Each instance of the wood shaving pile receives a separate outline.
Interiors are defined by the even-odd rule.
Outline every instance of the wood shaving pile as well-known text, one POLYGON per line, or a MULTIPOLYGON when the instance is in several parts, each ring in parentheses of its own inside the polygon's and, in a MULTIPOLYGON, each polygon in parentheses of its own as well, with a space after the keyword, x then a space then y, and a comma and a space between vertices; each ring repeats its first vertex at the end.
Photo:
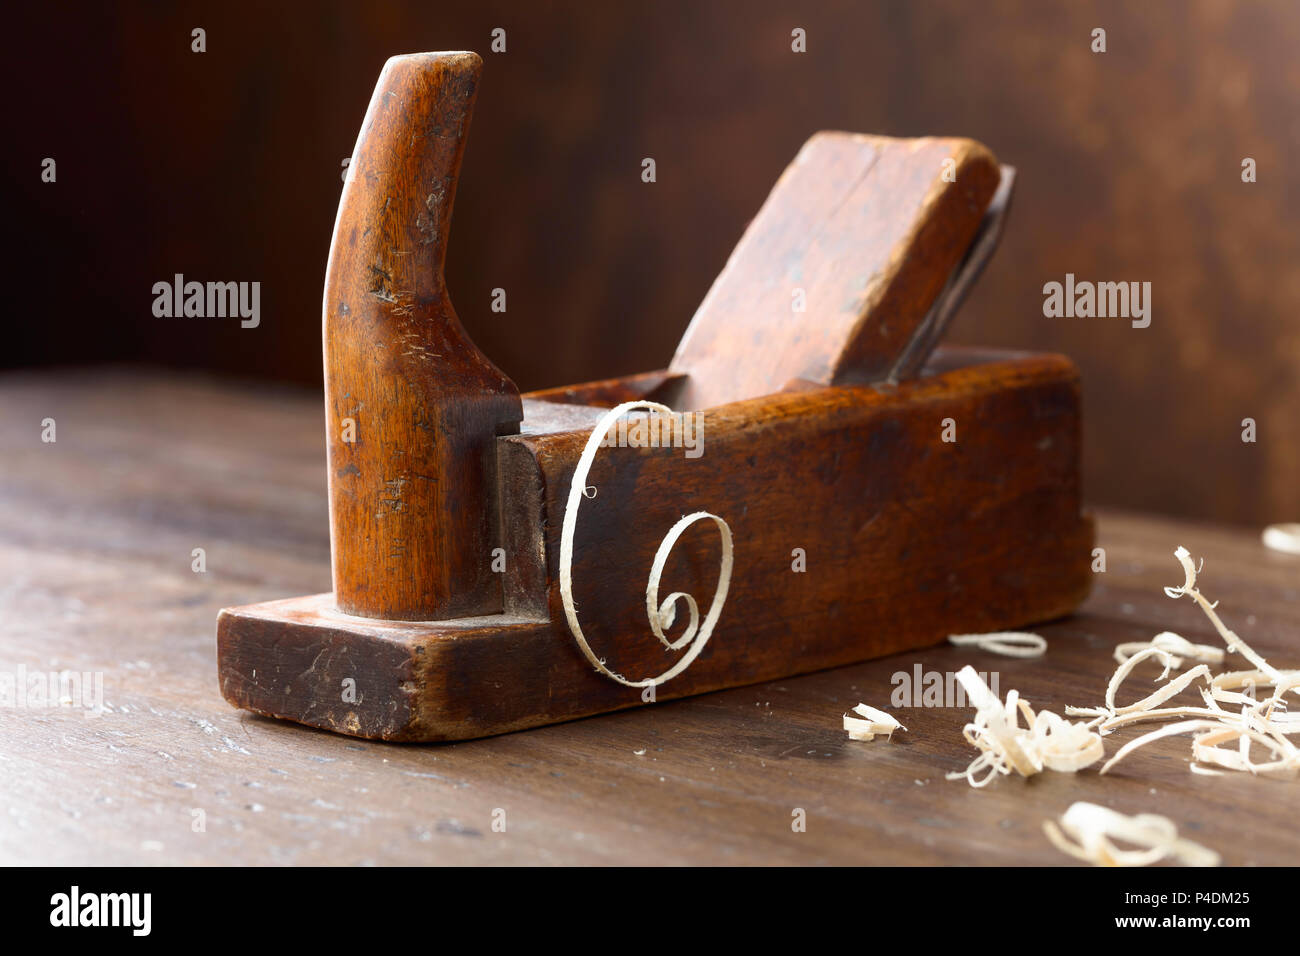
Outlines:
POLYGON ((1108 684, 1103 708, 1066 707, 1067 715, 1094 717, 1090 724, 1104 736, 1122 726, 1145 721, 1174 721, 1125 744, 1100 770, 1104 773, 1139 748, 1165 737, 1192 733, 1192 773, 1216 775, 1228 770, 1292 779, 1300 769, 1300 748, 1288 738, 1300 733, 1300 713, 1288 713, 1288 694, 1300 696, 1300 671, 1276 669, 1223 624, 1213 605, 1195 587, 1198 570, 1185 547, 1174 552, 1186 574, 1183 585, 1164 589, 1169 598, 1189 597, 1200 606, 1226 644, 1226 652, 1215 647, 1193 644, 1167 631, 1149 642, 1119 645, 1115 655, 1120 664, 1108 684), (1164 682, 1159 689, 1134 703, 1121 706, 1115 701, 1119 688, 1140 662, 1153 659, 1164 667, 1156 682, 1164 682), (1226 653, 1239 653, 1253 666, 1249 669, 1212 674, 1209 664, 1222 664, 1226 653), (1160 706, 1195 684, 1205 706, 1160 706), (1200 662, 1168 681, 1171 671, 1180 670, 1187 661, 1200 662))
POLYGON ((1005 704, 997 698, 973 668, 967 665, 955 675, 976 708, 975 718, 962 729, 965 740, 981 752, 964 772, 946 774, 948 779, 965 779, 974 787, 984 787, 998 774, 1009 774, 1014 770, 1026 778, 1046 769, 1073 772, 1090 765, 1105 756, 1102 738, 1082 722, 1070 723, 1051 711, 1035 712, 1027 701, 1020 699, 1017 690, 1009 691, 1005 704), (1018 724, 1021 716, 1025 722, 1024 728, 1018 724))
POLYGON ((877 735, 884 735, 887 739, 891 738, 894 731, 900 729, 907 730, 897 719, 888 713, 861 703, 852 709, 860 718, 851 717, 847 714, 843 715, 843 728, 853 740, 871 741, 877 735))
MULTIPOLYGON (((1102 775, 1135 751, 1163 737, 1192 734, 1192 773, 1218 775, 1231 771, 1293 779, 1300 770, 1300 747, 1290 739, 1300 734, 1300 711, 1288 712, 1292 696, 1300 696, 1300 670, 1275 668, 1222 622, 1215 608, 1196 588, 1198 570, 1185 547, 1174 552, 1186 575, 1183 585, 1163 589, 1171 599, 1189 597, 1202 609, 1225 644, 1225 648, 1193 643, 1173 632, 1162 632, 1149 641, 1120 644, 1113 653, 1118 665, 1106 689, 1103 707, 1065 707, 1066 715, 1093 718, 1072 723, 1050 711, 1036 711, 1013 689, 1002 702, 970 665, 955 674, 976 711, 962 735, 980 753, 964 771, 946 774, 948 780, 964 779, 977 788, 1014 771, 1026 778, 1047 769, 1074 773, 1105 757, 1103 737, 1128 724, 1151 721, 1170 722, 1125 744, 1101 768, 1102 775), (1155 691, 1128 705, 1117 702, 1118 690, 1139 664, 1151 660, 1163 666, 1155 691), (1204 706, 1174 706, 1167 703, 1191 687, 1198 691, 1204 706), (1250 668, 1214 673, 1230 653, 1244 657, 1250 668)), ((1128 816, 1094 804, 1077 802, 1057 822, 1045 821, 1044 830, 1055 846, 1075 858, 1100 865, 1141 866, 1171 858, 1195 866, 1216 866, 1220 858, 1215 852, 1179 837, 1172 820, 1152 813, 1128 816), (1115 839, 1138 848, 1120 850, 1115 839)), ((950 642, 1014 656, 1038 657, 1046 650, 1046 642, 1035 634, 952 635, 950 642)), ((893 716, 862 704, 854 709, 864 720, 844 715, 844 727, 852 739, 868 740, 902 727, 893 716)))
POLYGON ((1042 826, 1047 836, 1058 849, 1080 860, 1098 865, 1122 867, 1145 866, 1168 859, 1174 859, 1191 866, 1217 866, 1221 858, 1215 852, 1178 836, 1175 824, 1166 817, 1155 814, 1126 815, 1092 803, 1076 802, 1062 815, 1059 824, 1046 820, 1042 826), (1136 849, 1121 849, 1114 844, 1116 840, 1132 845, 1136 849))

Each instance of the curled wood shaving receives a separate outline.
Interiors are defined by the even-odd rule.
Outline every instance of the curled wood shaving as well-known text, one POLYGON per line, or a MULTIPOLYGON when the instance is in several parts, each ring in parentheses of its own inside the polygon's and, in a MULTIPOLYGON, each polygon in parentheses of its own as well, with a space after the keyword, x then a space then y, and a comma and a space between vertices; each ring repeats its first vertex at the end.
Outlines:
POLYGON ((1042 826, 1047 836, 1058 849, 1077 859, 1097 865, 1124 867, 1145 866, 1171 858, 1190 866, 1218 866, 1220 859, 1219 854, 1196 843, 1179 837, 1174 823, 1166 817, 1155 814, 1126 815, 1096 804, 1076 801, 1061 817, 1059 823, 1046 820, 1042 826), (1120 849, 1115 841, 1131 845, 1134 849, 1120 849))
POLYGON ((867 705, 860 703, 852 709, 860 718, 850 717, 847 713, 843 717, 843 728, 853 740, 871 741, 876 735, 883 734, 887 739, 891 738, 894 730, 907 730, 893 715, 867 705))
POLYGON ((971 722, 963 728, 963 737, 980 752, 965 771, 947 774, 947 779, 965 779, 974 787, 984 787, 997 775, 1015 772, 1027 777, 1047 769, 1074 773, 1104 757, 1102 738, 1082 723, 1070 723, 1051 711, 1036 711, 1013 690, 1008 693, 1005 704, 996 697, 974 669, 968 665, 956 674, 976 712, 971 722), (1024 718, 1025 726, 1020 727, 1020 718, 1024 718))
POLYGON ((661 542, 652 563, 645 596, 647 614, 651 631, 668 651, 686 650, 675 663, 656 676, 639 679, 630 679, 610 669, 590 646, 580 625, 573 594, 572 563, 578 511, 582 498, 589 497, 586 479, 597 452, 610 429, 622 415, 639 410, 671 414, 668 406, 648 401, 622 403, 607 412, 592 431, 577 464, 569 491, 562 526, 559 566, 561 600, 569 628, 582 653, 597 670, 612 680, 629 687, 646 688, 662 684, 686 670, 704 648, 720 616, 727 597, 734 560, 731 528, 724 519, 708 511, 698 511, 684 516, 674 524, 661 542), (670 552, 684 531, 697 521, 711 520, 719 532, 721 548, 719 577, 709 609, 702 622, 697 601, 692 594, 672 591, 660 604, 659 597, 660 580, 670 552), (678 601, 684 601, 689 617, 687 627, 677 640, 670 640, 665 633, 676 618, 678 601))
POLYGON ((955 646, 974 646, 986 651, 1011 657, 1034 658, 1043 656, 1047 648, 1047 642, 1041 635, 1023 632, 992 632, 994 633, 957 635, 949 636, 948 641, 955 646))
MULTIPOLYGON (((1271 686, 1269 676, 1257 670, 1227 672, 1214 677, 1208 692, 1202 691, 1208 706, 1225 703, 1248 707, 1253 707, 1260 703, 1258 695, 1261 689, 1266 689, 1271 686), (1246 693, 1237 693, 1235 688, 1244 688, 1246 693)), ((1285 699, 1278 699, 1274 696, 1264 701, 1265 713, 1270 722, 1285 733, 1300 732, 1300 712, 1287 713, 1285 699)), ((1297 692, 1296 683, 1300 676, 1300 671, 1281 671, 1286 683, 1290 685, 1293 692, 1297 692)))
POLYGON ((1160 720, 1174 720, 1127 743, 1101 767, 1103 774, 1136 750, 1159 739, 1184 734, 1192 734, 1192 771, 1213 776, 1227 770, 1292 779, 1300 770, 1300 748, 1288 738, 1300 732, 1300 713, 1289 713, 1287 694, 1300 694, 1300 671, 1277 669, 1225 626, 1216 611, 1217 606, 1204 598, 1196 587, 1198 570, 1186 549, 1179 547, 1175 553, 1186 574, 1183 585, 1164 589, 1171 598, 1191 597, 1204 612, 1226 644, 1226 653, 1239 653, 1253 665, 1251 669, 1212 674, 1207 664, 1221 663, 1225 652, 1205 645, 1196 645, 1167 632, 1144 644, 1123 644, 1115 650, 1119 665, 1108 684, 1104 706, 1093 708, 1066 707, 1067 715, 1093 716, 1091 724, 1103 735, 1132 723, 1160 720), (1153 659, 1164 667, 1156 682, 1164 681, 1188 659, 1201 662, 1133 704, 1119 706, 1116 701, 1117 690, 1140 662, 1153 659), (1201 680, 1199 691, 1203 706, 1160 706, 1201 680))
POLYGON ((1226 656, 1223 649, 1210 645, 1194 644, 1174 632, 1163 632, 1148 642, 1134 642, 1121 644, 1116 647, 1114 655, 1116 662, 1122 664, 1136 653, 1152 648, 1157 648, 1170 654, 1169 667, 1175 670, 1181 669, 1185 660, 1193 660, 1200 663, 1211 664, 1221 664, 1226 656))
POLYGON ((1300 524, 1277 524, 1267 527, 1262 534, 1262 541, 1265 546, 1284 553, 1295 554, 1300 554, 1300 524))
MULTIPOLYGON (((1197 569, 1194 565, 1186 548, 1179 547, 1174 554, 1182 565, 1186 576, 1184 584, 1179 587, 1168 587, 1164 589, 1167 596, 1176 599, 1183 596, 1189 596, 1200 606, 1225 642, 1228 652, 1240 652, 1260 670, 1267 672, 1275 679, 1280 679, 1281 675, 1234 633, 1227 628, 1216 613, 1217 602, 1212 604, 1202 596, 1196 586, 1197 569)), ((1297 680, 1300 681, 1300 672, 1297 672, 1297 680)))
POLYGON ((1171 655, 1157 647, 1151 647, 1134 654, 1117 668, 1108 685, 1105 696, 1105 706, 1098 708, 1084 708, 1067 706, 1066 713, 1071 716, 1088 715, 1100 718, 1095 723, 1102 723, 1107 719, 1132 713, 1148 711, 1184 690, 1197 678, 1203 678, 1208 684, 1211 679, 1209 669, 1203 664, 1194 667, 1147 696, 1129 705, 1117 706, 1115 698, 1120 686, 1137 665, 1148 658, 1155 657, 1164 665, 1164 670, 1157 681, 1167 677, 1172 666, 1171 655))

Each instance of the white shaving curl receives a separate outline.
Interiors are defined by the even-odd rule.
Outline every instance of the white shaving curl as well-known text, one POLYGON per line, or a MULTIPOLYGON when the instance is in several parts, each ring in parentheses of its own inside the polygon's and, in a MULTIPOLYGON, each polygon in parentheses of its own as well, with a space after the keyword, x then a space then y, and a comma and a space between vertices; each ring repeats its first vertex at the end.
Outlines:
POLYGON ((562 527, 560 558, 560 584, 561 598, 569 628, 584 655, 600 673, 626 686, 644 688, 662 684, 686 670, 705 647, 721 613, 727 596, 733 565, 733 547, 730 527, 724 519, 705 510, 683 516, 670 530, 661 543, 653 561, 646 591, 646 608, 651 630, 665 648, 671 651, 687 649, 674 665, 655 677, 631 680, 609 669, 590 647, 580 626, 573 597, 572 562, 577 515, 582 498, 587 496, 586 478, 603 439, 615 422, 625 413, 641 410, 671 414, 671 409, 659 403, 640 401, 620 404, 605 414, 594 429, 579 459, 571 484, 562 527), (718 527, 721 543, 720 573, 712 602, 701 625, 698 604, 692 595, 682 592, 672 592, 660 604, 658 597, 660 580, 669 554, 682 533, 693 524, 707 518, 718 527), (678 639, 670 641, 663 632, 675 621, 678 600, 685 600, 690 619, 688 626, 678 639))
POLYGON ((1207 664, 1222 664, 1226 652, 1221 648, 1210 645, 1194 644, 1177 634, 1170 632, 1162 632, 1148 642, 1134 642, 1121 644, 1116 647, 1114 655, 1116 662, 1122 664, 1135 654, 1147 649, 1156 648, 1169 653, 1169 668, 1176 670, 1181 669, 1185 659, 1207 664))
POLYGON ((1058 849, 1077 859, 1097 865, 1123 867, 1146 866, 1171 858, 1190 866, 1218 866, 1220 859, 1219 854, 1200 845, 1179 837, 1174 823, 1166 817, 1155 814, 1126 815, 1096 804, 1076 801, 1062 816, 1059 822, 1045 821, 1043 827, 1047 836, 1058 849), (1114 841, 1130 844, 1136 849, 1120 849, 1114 841))
POLYGON ((860 703, 852 709, 859 717, 855 718, 845 714, 843 718, 843 728, 853 740, 871 741, 876 735, 884 735, 887 739, 891 738, 894 730, 907 730, 893 715, 867 705, 860 703))
POLYGON ((957 635, 949 636, 948 642, 956 646, 974 646, 980 649, 1010 657, 1035 658, 1043 656, 1047 648, 1047 642, 1041 635, 1023 632, 992 632, 994 633, 957 635))
POLYGON ((1280 552, 1292 554, 1300 554, 1300 523, 1270 525, 1265 529, 1261 536, 1263 544, 1267 547, 1280 552))

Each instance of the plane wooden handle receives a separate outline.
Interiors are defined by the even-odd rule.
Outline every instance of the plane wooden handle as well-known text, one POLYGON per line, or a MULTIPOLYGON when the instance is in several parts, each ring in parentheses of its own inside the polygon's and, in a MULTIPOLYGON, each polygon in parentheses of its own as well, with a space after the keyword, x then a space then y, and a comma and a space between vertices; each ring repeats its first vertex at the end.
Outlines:
POLYGON ((824 131, 812 137, 780 178, 697 311, 679 345, 669 370, 689 377, 675 407, 697 409, 770 394, 796 380, 825 385, 860 384, 886 380, 969 248, 1002 176, 993 154, 975 141, 955 138, 901 139, 824 131))
POLYGON ((482 63, 475 53, 419 53, 390 59, 380 75, 347 172, 331 246, 323 300, 324 359, 332 555, 336 606, 347 614, 396 620, 437 620, 500 612, 502 605, 500 575, 492 573, 492 552, 499 542, 495 436, 517 431, 522 414, 518 389, 469 340, 450 302, 443 275, 454 195, 482 63))

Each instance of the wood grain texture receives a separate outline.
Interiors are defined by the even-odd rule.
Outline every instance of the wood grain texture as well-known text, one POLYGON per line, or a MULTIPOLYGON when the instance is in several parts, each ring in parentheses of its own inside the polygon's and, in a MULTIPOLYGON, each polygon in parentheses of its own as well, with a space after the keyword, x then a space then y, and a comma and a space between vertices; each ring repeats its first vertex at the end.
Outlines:
MULTIPOLYGON (((327 490, 320 455, 320 392, 226 386, 204 379, 120 371, 0 376, 0 582, 0 670, 64 668, 103 672, 109 713, 91 720, 72 710, 0 710, 0 862, 25 864, 254 865, 305 864, 1069 864, 1041 835, 1041 822, 1083 798, 1130 813, 1158 810, 1235 865, 1292 864, 1300 853, 1291 784, 1243 777, 1203 778, 1188 773, 1186 740, 1160 741, 1102 778, 1094 771, 998 781, 982 792, 942 779, 973 756, 959 736, 969 710, 907 707, 897 712, 909 729, 890 744, 849 742, 840 728, 841 713, 860 701, 887 708, 896 672, 990 668, 1040 707, 1098 701, 1111 670, 1113 645, 1169 629, 1210 644, 1216 636, 1196 607, 1160 592, 1182 579, 1171 552, 1180 543, 1207 560, 1200 582, 1228 623, 1275 663, 1300 666, 1300 559, 1265 551, 1255 531, 1104 512, 1098 524, 1109 565, 1078 614, 1040 628, 1051 648, 1041 661, 1016 661, 940 646, 792 678, 466 743, 422 747, 369 743, 250 715, 223 702, 216 686, 212 620, 221 606, 329 589, 327 490), (58 420, 58 443, 41 444, 39 422, 48 415, 58 420), (208 572, 191 572, 191 548, 207 548, 208 572), (807 810, 807 833, 791 832, 791 809, 807 810), (492 832, 496 809, 505 810, 507 832, 492 832), (205 810, 205 830, 193 830, 195 809, 205 810)), ((1106 743, 1109 753, 1138 732, 1122 730, 1106 743)))
MULTIPOLYGON (((833 387, 874 381, 894 366, 969 245, 1000 175, 991 153, 967 140, 894 140, 845 134, 814 136, 784 175, 694 320, 669 371, 567 390, 558 404, 534 397, 529 409, 553 424, 552 434, 534 424, 516 447, 499 436, 518 431, 523 409, 516 390, 464 336, 442 282, 452 202, 482 60, 470 52, 394 56, 380 77, 348 169, 324 287, 325 376, 334 590, 330 595, 223 610, 217 624, 221 693, 240 708, 365 738, 422 741, 472 739, 646 702, 636 683, 667 670, 653 643, 630 644, 638 623, 609 598, 656 560, 658 506, 678 496, 718 515, 743 552, 730 583, 729 643, 716 644, 663 694, 676 697, 800 673, 931 642, 973 614, 991 630, 1066 614, 1086 595, 1092 527, 1080 517, 1078 379, 1068 360, 1048 357, 962 369, 882 391, 833 387), (575 654, 560 596, 559 529, 572 519, 564 504, 592 424, 574 401, 674 389, 678 406, 724 405, 694 419, 684 448, 680 422, 670 422, 681 457, 655 440, 615 471, 576 550, 575 576, 595 597, 581 599, 602 660, 623 678, 610 685, 575 654), (948 422, 965 422, 975 439, 942 455, 935 449, 948 422), (784 310, 790 280, 808 300, 793 323, 784 310), (791 395, 764 399, 790 380, 802 385, 791 395)), ((670 599, 728 586, 705 571, 721 553, 692 536, 667 561, 670 599)))
POLYGON ((777 392, 795 378, 826 385, 870 382, 883 379, 894 365, 969 246, 1001 177, 997 163, 987 148, 970 140, 946 138, 902 139, 824 131, 808 140, 774 187, 691 320, 669 368, 689 377, 675 407, 699 409, 777 392))
POLYGON ((499 536, 495 489, 495 436, 516 430, 522 411, 517 389, 468 339, 451 304, 443 275, 454 195, 481 66, 476 53, 444 53, 392 57, 379 78, 348 169, 332 243, 324 294, 325 383, 334 585, 339 607, 352 614, 388 619, 434 620, 501 611, 501 582, 489 567, 499 536))
MULTIPOLYGON (((892 388, 814 387, 725 406, 705 412, 698 458, 676 448, 617 447, 603 450, 587 480, 599 492, 580 506, 573 569, 576 601, 586 638, 610 668, 634 681, 659 674, 673 661, 650 634, 645 615, 646 578, 663 536, 682 513, 705 509, 728 521, 737 546, 727 603, 711 641, 687 671, 656 690, 662 700, 820 669, 934 643, 953 631, 1008 629, 1070 613, 1091 586, 1092 522, 1082 517, 1078 459, 1081 428, 1077 372, 1063 356, 1030 356, 958 367, 892 388), (955 443, 941 440, 947 419, 958 428, 955 443)), ((482 736, 642 704, 642 694, 596 673, 572 640, 559 597, 560 535, 574 469, 600 410, 529 401, 527 406, 543 423, 525 422, 520 436, 501 438, 501 496, 508 560, 503 579, 512 616, 417 624, 358 620, 332 612, 327 594, 225 610, 217 624, 221 692, 237 706, 353 735, 396 740, 443 740, 482 736), (350 678, 357 692, 346 697, 339 691, 350 678)), ((667 562, 663 590, 693 593, 706 613, 719 574, 719 540, 701 526, 685 535, 667 562)))
POLYGON ((685 375, 660 370, 580 384, 532 391, 527 395, 535 401, 603 407, 612 407, 623 402, 649 399, 667 404, 680 387, 685 375))

